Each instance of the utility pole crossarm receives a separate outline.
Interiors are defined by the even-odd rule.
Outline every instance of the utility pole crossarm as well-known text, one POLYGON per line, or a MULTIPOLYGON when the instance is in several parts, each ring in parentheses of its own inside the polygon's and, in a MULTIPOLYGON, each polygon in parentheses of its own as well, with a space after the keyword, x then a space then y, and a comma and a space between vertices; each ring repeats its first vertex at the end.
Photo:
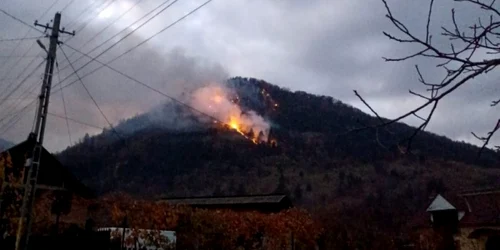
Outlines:
MULTIPOLYGON (((44 25, 39 24, 37 19, 36 21, 35 19, 35 21, 34 25, 37 26, 44 28, 46 32, 48 29, 52 30, 53 28, 54 27, 50 27, 48 23, 44 25)), ((58 32, 71 35, 75 36, 75 32, 74 30, 71 32, 65 31, 65 30, 64 26, 63 28, 58 30, 60 31, 58 32)))

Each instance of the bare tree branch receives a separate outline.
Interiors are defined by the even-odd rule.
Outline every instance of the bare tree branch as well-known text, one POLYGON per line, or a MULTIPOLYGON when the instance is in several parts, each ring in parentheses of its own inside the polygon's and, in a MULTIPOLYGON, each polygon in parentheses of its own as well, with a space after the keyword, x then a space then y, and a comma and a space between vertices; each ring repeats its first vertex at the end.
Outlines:
POLYGON ((426 119, 422 117, 417 114, 413 114, 413 115, 423 121, 426 121, 426 119))
MULTIPOLYGON (((359 131, 368 128, 377 128, 390 125, 411 116, 419 118, 422 122, 408 138, 408 151, 411 146, 411 141, 415 138, 419 131, 425 130, 433 116, 441 100, 472 79, 481 74, 490 72, 500 64, 500 58, 484 59, 484 54, 494 55, 500 53, 500 21, 496 20, 493 15, 500 17, 500 11, 494 6, 495 0, 486 3, 485 0, 454 0, 459 3, 463 2, 472 4, 485 11, 490 12, 489 19, 483 19, 479 17, 468 26, 458 25, 458 18, 455 9, 451 9, 452 28, 441 27, 442 31, 441 36, 449 39, 450 43, 449 49, 444 49, 433 46, 431 30, 434 0, 430 0, 425 29, 425 38, 420 38, 410 31, 406 25, 394 16, 386 0, 382 0, 386 11, 386 16, 400 33, 398 36, 386 32, 382 33, 391 40, 404 44, 408 43, 417 44, 422 47, 414 53, 400 58, 383 58, 389 62, 398 62, 420 57, 436 59, 436 67, 443 69, 446 74, 440 81, 432 82, 425 79, 418 65, 415 66, 419 82, 427 87, 427 94, 422 94, 409 90, 410 94, 425 100, 421 105, 393 119, 383 120, 380 116, 357 91, 353 92, 371 112, 376 115, 380 123, 351 130, 347 132, 359 131), (430 106, 430 112, 423 117, 416 114, 430 106)), ((490 131, 486 137, 480 137, 472 133, 475 137, 484 142, 480 153, 486 148, 492 137, 498 129, 500 123, 500 119, 494 129, 490 131)), ((500 103, 500 99, 492 102, 490 106, 495 106, 500 103)))
POLYGON ((432 13, 432 11, 434 0, 431 0, 430 3, 429 11, 427 20, 426 31, 426 43, 429 43, 430 45, 430 41, 431 37, 429 29, 430 29, 430 25, 432 13))
POLYGON ((424 99, 429 101, 431 99, 420 94, 414 92, 410 90, 409 89, 409 93, 424 99))
POLYGON ((366 106, 370 109, 373 114, 375 114, 378 119, 383 122, 383 120, 375 110, 360 96, 356 90, 354 90, 355 95, 363 102, 365 106, 366 106))
POLYGON ((498 100, 492 101, 491 105, 489 106, 493 106, 491 107, 498 105, 500 103, 500 99, 498 100))
POLYGON ((473 136, 479 140, 483 141, 483 143, 478 153, 478 159, 485 148, 486 148, 494 134, 497 132, 500 127, 500 118, 496 123, 494 128, 489 132, 488 132, 486 137, 481 137, 477 136, 474 132, 471 132, 473 136))
POLYGON ((496 15, 500 16, 500 11, 499 11, 492 6, 495 4, 496 0, 493 0, 490 4, 486 4, 479 0, 454 0, 457 2, 467 2, 478 5, 479 6, 483 9, 486 10, 494 12, 496 15))

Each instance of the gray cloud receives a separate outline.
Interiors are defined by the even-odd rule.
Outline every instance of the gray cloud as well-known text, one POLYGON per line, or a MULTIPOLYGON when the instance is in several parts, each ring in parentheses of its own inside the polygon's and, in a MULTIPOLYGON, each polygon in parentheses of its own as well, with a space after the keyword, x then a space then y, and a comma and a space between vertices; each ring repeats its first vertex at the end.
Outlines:
MULTIPOLYGON (((351 92, 355 88, 384 116, 395 117, 422 102, 408 94, 408 89, 423 92, 424 88, 418 84, 413 65, 420 64, 428 79, 437 79, 443 74, 428 61, 419 59, 401 63, 385 63, 381 57, 405 56, 419 48, 393 43, 383 36, 382 31, 395 31, 385 16, 385 8, 380 0, 361 1, 285 1, 249 0, 233 1, 216 0, 205 8, 119 60, 113 66, 155 87, 175 96, 208 80, 216 81, 231 76, 239 75, 260 78, 293 90, 303 90, 317 94, 329 95, 367 111, 351 92)), ((498 73, 493 72, 471 82, 442 102, 428 130, 456 139, 474 142, 469 132, 486 133, 496 120, 496 109, 489 107, 489 102, 497 97, 498 90, 495 84, 498 73)), ((113 123, 138 113, 142 113, 163 102, 164 98, 108 70, 103 70, 84 80, 100 105, 113 123)), ((203 1, 180 2, 100 58, 107 61, 154 33, 203 1)), ((436 1, 431 30, 435 34, 434 45, 441 47, 449 46, 448 41, 439 39, 440 25, 450 25, 452 7, 456 8, 462 26, 482 13, 476 9, 450 1, 436 1)), ((68 104, 69 116, 102 126, 107 125, 78 83, 64 91, 68 104)), ((393 14, 405 21, 410 29, 419 35, 425 35, 425 17, 427 13, 427 1, 392 1, 393 14)), ((41 14, 44 5, 51 4, 49 0, 35 2, 7 0, 3 8, 30 23, 41 14)), ((82 49, 86 52, 161 2, 157 0, 147 0, 141 4, 102 35, 82 49)), ((47 139, 49 147, 58 151, 68 144, 65 122, 58 118, 51 118, 50 135, 47 139)), ((123 8, 115 10, 108 19, 95 19, 68 44, 79 48, 81 44, 116 17, 123 8)), ((0 22, 8 24, 0 38, 24 36, 26 28, 0 14, 0 22)), ((4 136, 8 139, 20 141, 31 125, 32 114, 26 114, 20 125, 4 136)), ((78 1, 63 13, 63 23, 69 24, 89 2, 78 1)), ((71 123, 72 137, 77 138, 86 133, 96 133, 100 130, 71 123)), ((59 93, 50 104, 55 113, 63 114, 59 93)), ((1 43, 0 55, 8 54, 14 45, 1 43)), ((15 53, 20 54, 31 45, 24 41, 15 53)), ((30 50, 31 55, 39 53, 39 47, 30 50)), ((125 0, 118 0, 116 5, 130 3, 125 0)), ((93 63, 83 74, 98 66, 93 63)), ((68 75, 72 70, 66 69, 61 74, 68 75)), ((60 0, 59 9, 68 1, 60 0)), ((416 120, 410 119, 404 122, 416 124, 416 120)), ((52 9, 43 19, 48 20, 52 9)), ((6 69, 0 67, 0 73, 4 74, 6 69)), ((65 52, 72 54, 71 50, 66 47, 65 52)), ((9 72, 12 78, 17 72, 9 72)), ((24 66, 30 61, 23 59, 24 66)), ((83 61, 74 65, 82 65, 83 61)))

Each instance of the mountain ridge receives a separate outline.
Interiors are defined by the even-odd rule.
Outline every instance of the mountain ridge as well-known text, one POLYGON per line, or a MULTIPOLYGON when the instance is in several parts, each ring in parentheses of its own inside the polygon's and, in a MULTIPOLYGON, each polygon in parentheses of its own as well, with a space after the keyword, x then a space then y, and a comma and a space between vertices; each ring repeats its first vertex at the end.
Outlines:
MULTIPOLYGON (((234 77, 226 83, 237 93, 242 110, 253 110, 272 124, 269 134, 270 140, 277 142, 278 146, 268 143, 254 145, 228 127, 223 128, 215 127, 210 121, 200 120, 198 114, 179 106, 166 104, 149 113, 142 114, 122 122, 114 128, 126 137, 121 139, 110 130, 105 130, 102 134, 95 136, 87 136, 78 144, 65 150, 58 155, 62 162, 67 165, 90 186, 102 192, 114 191, 123 189, 144 194, 151 194, 151 190, 146 192, 142 189, 154 189, 154 194, 164 194, 163 189, 171 190, 172 186, 180 177, 205 168, 215 165, 218 171, 234 168, 249 169, 271 159, 284 158, 292 164, 307 164, 311 168, 319 168, 326 169, 352 161, 362 164, 373 164, 379 162, 389 162, 404 159, 415 162, 436 161, 448 161, 493 168, 498 165, 498 154, 491 150, 486 150, 480 161, 476 161, 478 147, 467 143, 455 142, 448 138, 427 132, 422 132, 414 138, 412 145, 414 154, 401 154, 397 144, 403 137, 413 132, 413 128, 405 124, 397 123, 380 130, 377 135, 373 129, 368 129, 355 133, 344 133, 363 124, 375 124, 379 120, 331 97, 311 95, 301 91, 292 92, 261 80, 250 78, 234 77), (242 161, 238 156, 245 154, 256 158, 248 161, 242 161), (157 180, 156 187, 145 185, 149 178, 157 180), (168 184, 163 184, 158 178, 168 180, 168 184)), ((172 195, 191 195, 200 194, 211 195, 201 186, 192 193, 185 190, 179 193, 173 192, 172 195)), ((269 162, 274 170, 268 172, 282 173, 284 169, 274 162, 269 162)), ((266 192, 277 191, 267 187, 266 192)))
POLYGON ((397 123, 380 130, 368 129, 353 133, 344 132, 363 125, 378 124, 379 119, 330 97, 311 95, 301 91, 293 92, 270 84, 264 81, 250 78, 233 78, 227 83, 237 94, 242 112, 254 111, 271 124, 268 140, 257 144, 228 126, 205 119, 185 108, 167 103, 151 113, 143 114, 124 121, 114 128, 123 135, 118 137, 109 129, 98 135, 84 137, 80 142, 57 155, 63 164, 67 166, 87 185, 101 194, 120 191, 146 198, 242 195, 286 193, 297 206, 309 209, 321 222, 333 239, 344 232, 357 232, 353 237, 362 242, 367 237, 386 237, 389 241, 399 236, 393 233, 411 230, 414 215, 426 210, 430 197, 442 192, 454 192, 499 186, 498 153, 488 149, 477 162, 478 147, 427 132, 419 133, 412 142, 413 154, 402 154, 398 147, 400 139, 412 133, 415 129, 405 124, 397 123))

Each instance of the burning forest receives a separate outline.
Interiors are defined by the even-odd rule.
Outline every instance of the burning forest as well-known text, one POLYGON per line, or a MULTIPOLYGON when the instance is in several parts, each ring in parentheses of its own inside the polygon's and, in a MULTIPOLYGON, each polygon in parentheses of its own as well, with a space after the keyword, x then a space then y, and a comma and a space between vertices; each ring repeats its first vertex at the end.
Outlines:
POLYGON ((190 105, 202 112, 210 116, 214 124, 221 124, 224 126, 237 132, 254 143, 267 142, 269 137, 270 123, 256 112, 252 110, 244 110, 239 104, 239 98, 237 94, 229 88, 212 82, 211 84, 197 89, 191 95, 190 105))

